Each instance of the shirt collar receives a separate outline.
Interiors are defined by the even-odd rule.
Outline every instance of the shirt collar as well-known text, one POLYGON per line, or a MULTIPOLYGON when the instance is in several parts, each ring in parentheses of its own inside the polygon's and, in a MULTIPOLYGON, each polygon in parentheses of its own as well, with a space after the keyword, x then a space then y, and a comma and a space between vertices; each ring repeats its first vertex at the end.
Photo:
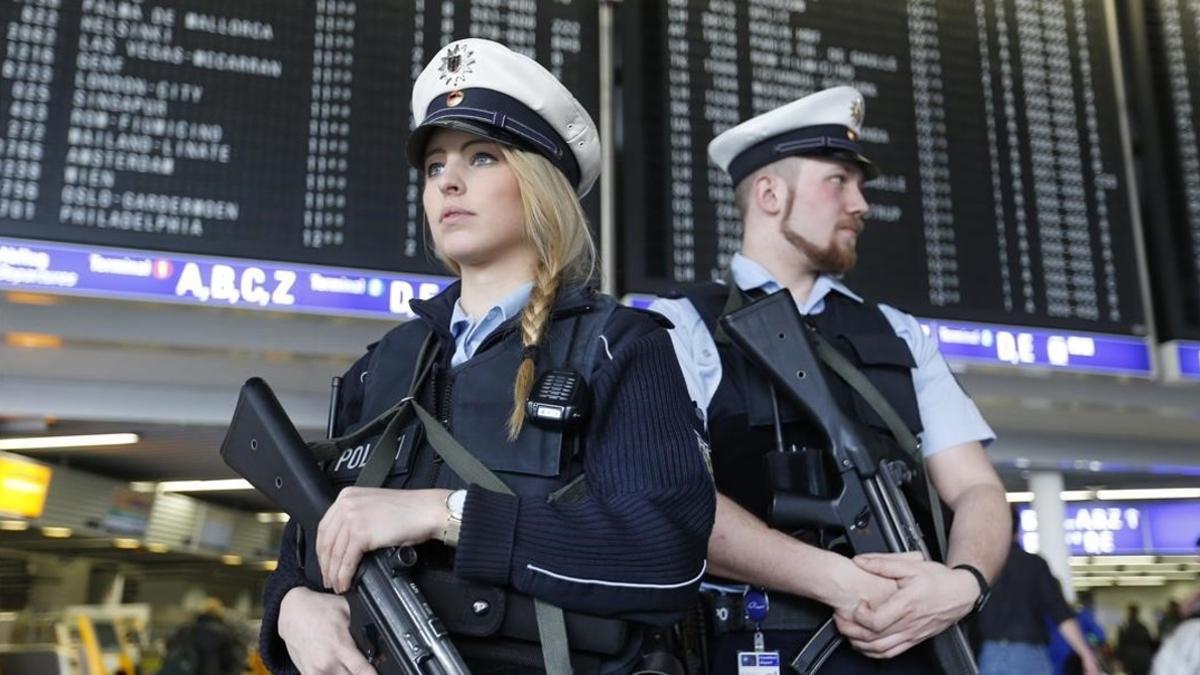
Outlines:
MULTIPOLYGON (((499 300, 478 320, 482 321, 494 312, 499 312, 497 324, 502 323, 510 318, 519 314, 528 302, 533 286, 533 282, 526 282, 499 300)), ((454 304, 450 325, 451 334, 457 337, 470 327, 474 322, 461 305, 461 297, 454 304)))
MULTIPOLYGON (((730 264, 730 272, 734 282, 743 291, 760 289, 769 295, 783 288, 762 265, 738 252, 734 254, 730 264)), ((832 290, 862 304, 863 299, 851 290, 837 277, 827 274, 820 274, 815 281, 807 302, 800 309, 803 314, 818 313, 824 309, 824 300, 832 290)))

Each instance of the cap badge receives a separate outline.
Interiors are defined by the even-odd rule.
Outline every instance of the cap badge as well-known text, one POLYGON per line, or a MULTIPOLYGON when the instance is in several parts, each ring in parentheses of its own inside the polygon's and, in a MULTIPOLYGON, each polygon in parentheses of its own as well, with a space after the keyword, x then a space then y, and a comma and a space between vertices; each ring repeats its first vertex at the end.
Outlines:
POLYGON ((451 45, 442 58, 438 72, 443 83, 452 87, 456 87, 466 80, 467 76, 471 74, 475 62, 473 52, 463 45, 451 45))
POLYGON ((851 104, 850 114, 855 127, 862 125, 864 113, 864 106, 862 98, 856 97, 851 104))
POLYGON ((449 93, 446 100, 446 105, 449 107, 454 107, 460 104, 464 100, 465 96, 464 92, 460 90, 456 90, 449 93))

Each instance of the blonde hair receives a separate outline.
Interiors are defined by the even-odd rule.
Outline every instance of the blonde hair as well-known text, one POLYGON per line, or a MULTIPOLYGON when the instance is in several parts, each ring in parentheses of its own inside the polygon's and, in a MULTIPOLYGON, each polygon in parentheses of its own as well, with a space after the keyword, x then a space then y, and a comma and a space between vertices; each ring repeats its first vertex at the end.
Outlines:
POLYGON ((595 275, 597 254, 582 207, 573 187, 562 172, 541 155, 501 146, 503 154, 517 181, 520 190, 527 238, 536 256, 533 285, 529 301, 521 314, 520 325, 523 352, 513 388, 514 403, 508 424, 508 440, 515 440, 522 428, 525 418, 525 404, 534 383, 536 353, 550 324, 551 311, 559 289, 565 283, 587 283, 595 275))
MULTIPOLYGON (((525 418, 525 404, 534 383, 535 359, 550 323, 551 311, 559 289, 565 283, 586 283, 592 280, 597 268, 597 255, 584 212, 573 187, 562 172, 541 155, 498 144, 501 151, 519 186, 523 211, 525 236, 536 257, 532 288, 529 300, 520 317, 520 329, 523 351, 513 388, 514 403, 508 422, 508 439, 515 440, 521 431, 525 418)), ((458 276, 461 267, 440 252, 436 252, 440 260, 458 276)))

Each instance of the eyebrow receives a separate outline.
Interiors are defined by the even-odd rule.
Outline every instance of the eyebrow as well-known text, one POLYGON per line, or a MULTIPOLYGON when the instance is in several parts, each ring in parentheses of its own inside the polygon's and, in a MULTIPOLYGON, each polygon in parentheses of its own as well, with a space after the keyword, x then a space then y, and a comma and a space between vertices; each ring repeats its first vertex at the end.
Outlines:
MULTIPOLYGON (((465 142, 459 149, 459 153, 465 150, 470 146, 476 144, 494 144, 495 142, 490 139, 484 138, 476 138, 465 142)), ((428 149, 425 154, 425 158, 427 159, 432 155, 440 152, 444 153, 447 151, 440 146, 435 146, 435 147, 428 149)))

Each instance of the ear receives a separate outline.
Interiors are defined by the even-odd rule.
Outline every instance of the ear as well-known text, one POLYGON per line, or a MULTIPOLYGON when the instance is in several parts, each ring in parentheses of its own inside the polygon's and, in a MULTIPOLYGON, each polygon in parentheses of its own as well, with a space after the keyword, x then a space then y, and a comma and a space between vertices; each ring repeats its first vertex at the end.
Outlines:
POLYGON ((778 216, 784 209, 787 202, 787 194, 788 186, 779 176, 765 172, 753 177, 751 187, 751 196, 758 209, 768 216, 778 216))

